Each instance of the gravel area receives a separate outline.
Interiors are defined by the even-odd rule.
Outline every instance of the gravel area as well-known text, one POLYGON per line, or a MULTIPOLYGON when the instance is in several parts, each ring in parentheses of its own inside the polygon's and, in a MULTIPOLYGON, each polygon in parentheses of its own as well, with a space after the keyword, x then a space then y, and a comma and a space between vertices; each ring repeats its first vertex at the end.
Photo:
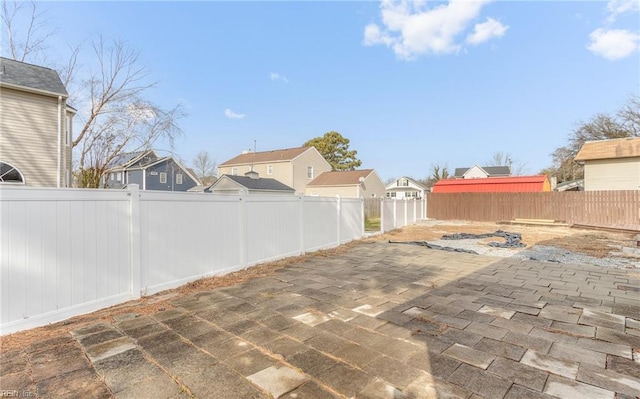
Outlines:
POLYGON ((462 239, 460 240, 431 240, 427 241, 429 244, 473 251, 480 255, 500 257, 514 257, 518 258, 567 264, 580 264, 593 265, 602 267, 625 268, 640 268, 640 259, 636 257, 623 257, 613 256, 606 258, 599 258, 578 253, 550 246, 535 245, 529 248, 498 248, 489 246, 481 242, 477 239, 462 239))

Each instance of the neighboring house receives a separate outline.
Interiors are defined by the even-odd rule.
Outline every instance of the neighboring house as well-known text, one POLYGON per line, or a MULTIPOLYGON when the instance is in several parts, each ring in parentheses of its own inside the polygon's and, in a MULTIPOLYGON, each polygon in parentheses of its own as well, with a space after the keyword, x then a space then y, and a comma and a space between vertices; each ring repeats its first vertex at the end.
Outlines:
POLYGON ((409 198, 410 199, 420 199, 425 198, 426 191, 428 193, 428 188, 414 180, 407 177, 402 177, 390 183, 386 187, 386 197, 390 198, 401 199, 409 198))
POLYGON ((275 179, 295 189, 296 193, 303 194, 308 183, 324 172, 331 171, 331 166, 313 146, 260 152, 246 152, 218 165, 218 176, 227 175, 234 175, 241 176, 250 171, 254 171, 267 178, 275 179))
POLYGON ((603 190, 640 190, 640 137, 633 138, 627 138, 585 142, 575 158, 576 161, 584 164, 584 191, 603 190))
POLYGON ((510 167, 506 166, 485 166, 481 167, 477 165, 475 165, 469 168, 456 168, 454 173, 454 177, 460 179, 484 178, 495 177, 506 177, 511 175, 510 167))
POLYGON ((584 179, 576 179, 578 180, 573 180, 564 182, 556 185, 553 189, 553 191, 557 191, 561 192, 568 191, 584 191, 584 179))
POLYGON ((138 184, 141 190, 178 191, 185 191, 202 184, 196 176, 172 157, 158 157, 153 150, 122 154, 111 161, 102 181, 102 186, 106 188, 121 188, 129 184, 138 184))
POLYGON ((273 178, 261 178, 257 172, 249 171, 244 176, 232 175, 222 175, 210 188, 210 192, 217 194, 258 194, 289 195, 296 194, 294 189, 273 178))
POLYGON ((347 198, 358 198, 385 197, 385 185, 373 168, 364 170, 342 171, 332 171, 323 173, 309 183, 307 186, 305 194, 309 196, 339 196, 347 198))
POLYGON ((72 179, 72 119, 76 111, 67 104, 68 94, 57 72, 48 68, 16 61, 0 57, 0 183, 22 184, 34 187, 70 187, 72 179))
POLYGON ((536 176, 495 177, 493 178, 471 179, 443 179, 436 182, 432 188, 432 193, 448 193, 471 192, 542 192, 551 191, 551 185, 549 179, 544 175, 538 175, 536 176))

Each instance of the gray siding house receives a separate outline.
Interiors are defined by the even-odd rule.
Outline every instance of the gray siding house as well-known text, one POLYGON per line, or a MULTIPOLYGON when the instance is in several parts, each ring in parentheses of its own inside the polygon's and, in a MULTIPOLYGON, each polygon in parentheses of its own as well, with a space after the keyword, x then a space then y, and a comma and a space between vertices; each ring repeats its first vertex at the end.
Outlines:
POLYGON ((103 178, 103 188, 122 188, 129 184, 138 184, 141 190, 176 191, 185 191, 202 184, 196 176, 172 157, 159 157, 151 150, 139 152, 122 154, 111 162, 108 169, 103 178))

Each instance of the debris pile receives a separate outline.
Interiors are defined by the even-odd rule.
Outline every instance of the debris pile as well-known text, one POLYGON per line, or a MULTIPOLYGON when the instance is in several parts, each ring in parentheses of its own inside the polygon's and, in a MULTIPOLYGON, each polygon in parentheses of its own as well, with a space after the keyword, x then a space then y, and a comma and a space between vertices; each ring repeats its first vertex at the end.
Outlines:
POLYGON ((497 242, 490 242, 486 244, 493 247, 502 248, 521 248, 527 246, 521 242, 521 234, 517 233, 513 233, 507 232, 500 230, 498 230, 492 233, 480 234, 459 233, 448 235, 443 235, 441 239, 446 240, 476 239, 480 239, 494 237, 501 237, 505 239, 505 243, 497 242))

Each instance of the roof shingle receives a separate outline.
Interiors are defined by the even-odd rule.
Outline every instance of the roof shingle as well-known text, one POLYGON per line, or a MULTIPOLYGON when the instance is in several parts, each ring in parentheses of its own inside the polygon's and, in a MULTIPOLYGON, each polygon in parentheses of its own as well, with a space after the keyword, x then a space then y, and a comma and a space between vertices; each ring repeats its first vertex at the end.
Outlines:
POLYGON ((330 186, 353 185, 360 184, 360 178, 367 178, 373 171, 373 169, 362 169, 364 170, 342 171, 337 171, 325 172, 321 174, 313 180, 306 186, 330 186))
POLYGON ((300 147, 296 148, 257 152, 251 152, 239 155, 218 165, 220 166, 243 165, 245 164, 267 162, 288 161, 293 159, 310 149, 311 147, 300 147))
POLYGON ((640 137, 636 137, 632 138, 626 138, 585 142, 579 151, 575 158, 575 161, 580 161, 604 159, 610 159, 636 157, 640 157, 640 137))
POLYGON ((57 72, 53 69, 21 62, 2 57, 0 57, 0 82, 17 86, 44 91, 59 95, 66 97, 68 94, 57 72))

